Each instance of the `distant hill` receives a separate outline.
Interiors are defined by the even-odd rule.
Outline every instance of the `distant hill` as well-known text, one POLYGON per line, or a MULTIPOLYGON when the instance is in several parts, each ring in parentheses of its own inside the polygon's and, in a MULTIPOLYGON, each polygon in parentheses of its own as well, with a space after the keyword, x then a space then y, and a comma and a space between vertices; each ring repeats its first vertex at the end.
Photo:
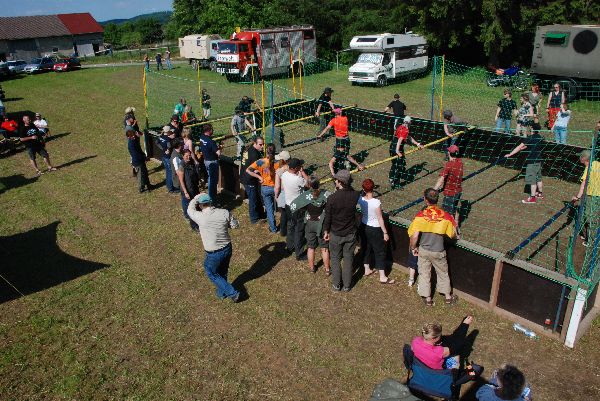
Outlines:
POLYGON ((141 19, 151 18, 155 18, 159 20, 163 25, 168 22, 172 14, 172 11, 160 11, 162 12, 157 12, 139 15, 128 19, 113 19, 99 22, 100 25, 104 26, 111 23, 119 25, 128 22, 134 22, 141 19))

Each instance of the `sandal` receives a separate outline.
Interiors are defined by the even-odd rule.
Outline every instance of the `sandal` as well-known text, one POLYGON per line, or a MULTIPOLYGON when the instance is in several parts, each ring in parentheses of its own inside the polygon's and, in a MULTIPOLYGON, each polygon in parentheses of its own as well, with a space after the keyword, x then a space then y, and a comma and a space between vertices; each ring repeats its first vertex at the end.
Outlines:
POLYGON ((425 306, 429 307, 433 307, 434 305, 434 304, 433 300, 429 300, 429 302, 426 297, 422 297, 423 303, 424 301, 425 306))
POLYGON ((458 300, 458 296, 454 295, 452 295, 450 299, 446 298, 445 297, 445 301, 444 301, 446 305, 452 305, 456 304, 458 300))
POLYGON ((393 279, 391 279, 387 278, 386 281, 380 281, 379 280, 380 284, 387 285, 392 285, 396 283, 397 282, 393 279))
POLYGON ((367 274, 366 272, 364 275, 364 277, 370 276, 374 274, 375 272, 374 268, 372 271, 371 269, 371 272, 367 274))
POLYGON ((331 271, 327 269, 326 271, 325 269, 325 272, 326 276, 330 276, 331 275, 331 271))
POLYGON ((413 287, 415 283, 415 280, 413 279, 409 279, 408 281, 408 285, 409 287, 413 287))

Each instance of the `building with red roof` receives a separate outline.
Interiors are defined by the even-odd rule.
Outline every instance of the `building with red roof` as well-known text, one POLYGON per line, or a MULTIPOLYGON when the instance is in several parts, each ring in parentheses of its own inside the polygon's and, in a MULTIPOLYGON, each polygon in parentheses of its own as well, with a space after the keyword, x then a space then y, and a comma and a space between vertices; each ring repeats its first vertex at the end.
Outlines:
POLYGON ((80 56, 92 56, 104 50, 103 41, 103 27, 88 13, 73 13, 67 14, 13 17, 0 17, 0 60, 13 59, 21 59, 28 60, 32 58, 48 55, 67 56, 74 54, 80 56))

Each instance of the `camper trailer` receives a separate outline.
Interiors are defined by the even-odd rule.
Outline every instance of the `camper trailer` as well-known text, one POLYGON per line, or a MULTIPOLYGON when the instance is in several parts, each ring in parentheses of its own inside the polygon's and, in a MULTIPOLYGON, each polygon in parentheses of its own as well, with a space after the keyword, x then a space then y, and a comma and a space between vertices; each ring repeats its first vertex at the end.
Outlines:
POLYGON ((393 34, 387 33, 372 35, 357 36, 353 37, 350 43, 350 49, 360 52, 357 62, 349 69, 349 80, 354 85, 364 83, 376 84, 378 86, 386 86, 389 80, 412 74, 416 74, 425 71, 428 65, 427 46, 426 38, 409 32, 404 34, 393 34))
POLYGON ((216 62, 218 46, 219 42, 223 41, 220 35, 211 34, 213 35, 189 35, 179 39, 180 56, 189 60, 191 65, 195 68, 199 66, 203 68, 209 68, 214 71, 216 68, 216 62))
POLYGON ((600 79, 600 25, 557 25, 537 26, 531 65, 531 72, 536 74, 538 79, 558 81, 567 92, 569 100, 573 100, 591 89, 595 86, 594 91, 600 90, 597 83, 600 79), (589 82, 596 81, 595 85, 589 82))

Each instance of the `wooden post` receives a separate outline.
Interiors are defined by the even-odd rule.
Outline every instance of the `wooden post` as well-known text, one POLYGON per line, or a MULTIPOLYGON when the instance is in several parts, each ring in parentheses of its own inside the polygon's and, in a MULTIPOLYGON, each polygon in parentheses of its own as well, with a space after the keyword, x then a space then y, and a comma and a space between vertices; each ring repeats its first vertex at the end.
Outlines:
POLYGON ((496 261, 494 273, 492 283, 490 295, 489 303, 492 308, 497 305, 498 293, 499 293, 501 277, 503 269, 504 264, 501 259, 497 259, 496 261))

